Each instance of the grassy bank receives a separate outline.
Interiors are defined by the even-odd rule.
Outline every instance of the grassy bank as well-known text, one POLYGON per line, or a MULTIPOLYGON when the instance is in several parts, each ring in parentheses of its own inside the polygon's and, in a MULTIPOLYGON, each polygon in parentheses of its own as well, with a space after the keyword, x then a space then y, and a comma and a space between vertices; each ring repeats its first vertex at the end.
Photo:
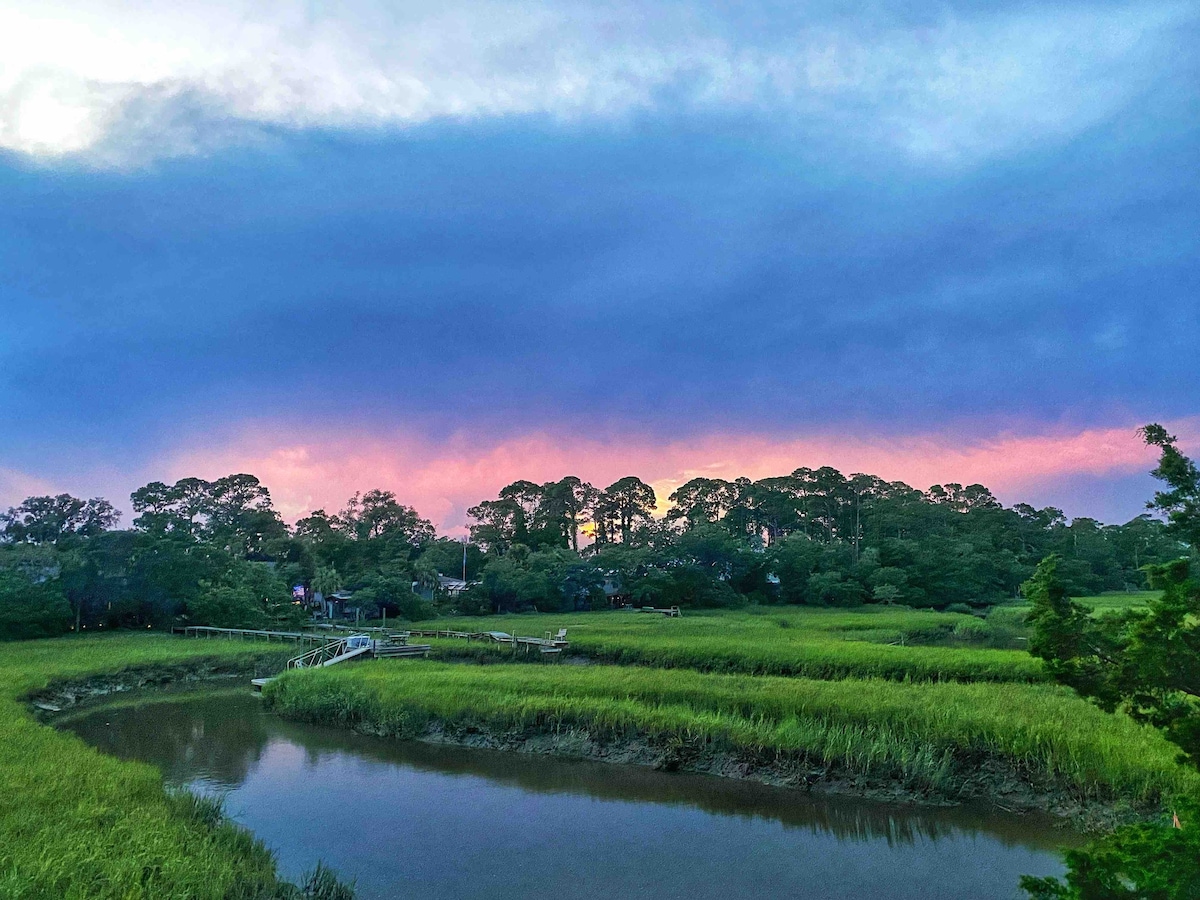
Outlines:
POLYGON ((786 757, 891 780, 950 796, 992 759, 1033 781, 1052 779, 1081 797, 1118 798, 1146 805, 1197 781, 1175 763, 1175 751, 1156 734, 1122 717, 1107 715, 1062 689, 1038 684, 905 683, 878 679, 818 680, 764 676, 752 677, 639 667, 506 665, 472 666, 399 660, 289 674, 268 686, 267 701, 284 716, 404 737, 421 736, 432 723, 544 732, 578 727, 598 736, 643 736, 762 757, 786 757))
MULTIPOLYGON (((1072 598, 1089 609, 1096 615, 1101 615, 1145 608, 1153 600, 1161 596, 1161 591, 1146 590, 1131 592, 1111 592, 1095 595, 1076 597, 1072 598)), ((1023 601, 1015 601, 1002 606, 1006 610, 1027 612, 1031 607, 1023 601)))
MULTIPOLYGON (((789 607, 758 607, 750 610, 690 612, 680 619, 624 611, 551 615, 523 615, 435 620, 416 627, 478 631, 494 630, 539 636, 551 628, 567 627, 571 651, 599 661, 665 668, 688 668, 703 671, 834 679, 848 677, 933 681, 1036 682, 1044 678, 1040 662, 1021 650, 985 647, 989 634, 987 623, 972 615, 871 607, 853 611, 789 607)), ((436 643, 440 649, 453 650, 457 645, 444 641, 436 643)))
POLYGON ((35 722, 23 699, 53 683, 114 674, 157 671, 180 677, 202 668, 244 666, 267 653, 277 657, 278 648, 221 641, 200 642, 154 635, 121 635, 98 638, 71 638, 0 645, 0 898, 182 898, 186 900, 292 897, 293 889, 277 880, 271 853, 244 831, 225 822, 211 803, 164 792, 159 772, 148 766, 116 760, 93 750, 74 737, 35 722))

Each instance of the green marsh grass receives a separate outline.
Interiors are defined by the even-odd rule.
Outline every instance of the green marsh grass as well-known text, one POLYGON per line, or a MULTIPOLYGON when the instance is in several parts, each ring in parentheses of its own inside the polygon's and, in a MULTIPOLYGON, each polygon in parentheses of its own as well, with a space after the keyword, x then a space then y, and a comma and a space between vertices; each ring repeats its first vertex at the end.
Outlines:
POLYGON ((224 821, 211 801, 164 790, 160 773, 150 766, 116 760, 88 747, 78 738, 36 722, 22 700, 53 682, 152 666, 185 666, 207 658, 226 663, 263 655, 265 646, 224 641, 194 641, 158 635, 114 635, 0 644, 0 898, 92 898, 208 900, 295 897, 295 889, 277 880, 272 855, 245 831, 224 821))
POLYGON ((267 701, 284 716, 407 737, 419 736, 431 721, 541 731, 580 726, 598 734, 683 738, 743 753, 806 757, 858 773, 898 779, 913 786, 942 790, 958 769, 994 756, 1031 775, 1056 777, 1082 795, 1147 803, 1197 784, 1197 778, 1175 763, 1176 751, 1158 735, 1122 716, 1108 715, 1061 688, 1047 684, 932 682, 902 682, 880 679, 817 680, 793 677, 731 675, 646 667, 505 665, 471 666, 419 661, 392 661, 291 673, 267 686, 267 701))
MULTIPOLYGON (((1123 612, 1128 610, 1145 608, 1149 602, 1161 596, 1161 591, 1146 590, 1130 592, 1110 592, 1097 595, 1078 596, 1074 599, 1098 615, 1115 612, 1123 612)), ((992 608, 992 612, 999 610, 1006 610, 1027 612, 1031 607, 1024 601, 1015 601, 992 608)))
POLYGON ((1081 603, 1099 614, 1111 612, 1121 612, 1132 609, 1144 608, 1152 600, 1161 596, 1161 591, 1139 591, 1137 592, 1112 592, 1098 595, 1075 598, 1081 603))
MULTIPOLYGON (((689 612, 679 619, 628 611, 521 615, 433 620, 413 627, 476 631, 494 630, 538 636, 553 628, 567 627, 571 651, 604 662, 667 668, 688 668, 704 671, 833 679, 850 677, 929 681, 1037 682, 1044 679, 1041 663, 1023 651, 956 646, 928 646, 939 640, 970 639, 969 630, 988 627, 984 621, 971 615, 876 607, 855 610, 785 607, 756 607, 749 610, 689 612)), ((462 641, 436 640, 435 647, 446 652, 465 649, 462 641)))

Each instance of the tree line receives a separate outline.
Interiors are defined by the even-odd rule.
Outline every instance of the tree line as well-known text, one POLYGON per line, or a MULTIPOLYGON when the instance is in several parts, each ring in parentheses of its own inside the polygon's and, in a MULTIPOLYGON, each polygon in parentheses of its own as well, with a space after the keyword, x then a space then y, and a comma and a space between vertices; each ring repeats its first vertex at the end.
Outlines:
POLYGON ((600 489, 574 476, 542 484, 518 480, 468 510, 469 541, 447 538, 392 492, 378 489, 355 495, 336 514, 317 509, 289 527, 274 507, 267 487, 248 474, 145 485, 131 494, 132 522, 123 529, 113 503, 63 495, 31 497, 0 516, 0 635, 35 636, 79 629, 161 626, 181 622, 251 627, 295 625, 309 614, 293 595, 294 585, 327 594, 348 590, 364 615, 414 619, 444 612, 475 614, 533 609, 544 611, 602 608, 618 603, 712 607, 752 602, 848 606, 876 602, 934 608, 978 607, 1013 597, 1046 555, 1059 555, 1058 574, 1074 595, 1144 587, 1143 567, 1184 556, 1189 548, 1149 513, 1118 526, 1066 516, 1056 507, 1003 506, 984 485, 944 484, 922 491, 900 482, 823 467, 760 480, 695 478, 671 493, 663 516, 654 487, 631 475, 600 489), (440 575, 466 579, 470 587, 447 594, 440 575))

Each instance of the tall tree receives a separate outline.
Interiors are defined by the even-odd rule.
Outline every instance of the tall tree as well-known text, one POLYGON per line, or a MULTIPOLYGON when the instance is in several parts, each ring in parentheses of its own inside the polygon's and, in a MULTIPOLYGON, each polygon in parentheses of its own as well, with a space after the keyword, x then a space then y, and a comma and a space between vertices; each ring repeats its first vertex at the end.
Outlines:
POLYGON ((684 528, 694 528, 700 525, 717 523, 738 505, 739 491, 736 484, 721 479, 695 478, 678 487, 668 498, 673 505, 666 517, 668 522, 677 522, 684 528))
POLYGON ((273 507, 269 491, 251 474, 233 474, 211 482, 196 478, 184 478, 171 485, 154 481, 131 494, 132 509, 138 514, 133 527, 147 533, 161 535, 181 535, 220 546, 229 552, 245 557, 262 555, 271 540, 287 537, 287 529, 273 507))
POLYGON ((510 499, 503 500, 486 500, 468 509, 470 541, 484 547, 486 551, 499 555, 505 555, 513 544, 523 542, 527 537, 524 514, 519 504, 510 499))
POLYGON ((615 528, 623 543, 629 543, 635 527, 650 521, 656 505, 656 496, 652 487, 635 476, 627 476, 614 483, 604 490, 601 502, 606 517, 610 526, 615 528))
POLYGON ((578 552, 580 530, 595 499, 596 489, 576 476, 567 476, 559 481, 544 484, 541 488, 541 496, 533 520, 534 531, 553 534, 562 540, 554 542, 578 552))
POLYGON ((1149 424, 1140 431, 1147 445, 1158 447, 1161 452, 1159 463, 1151 474, 1166 484, 1166 490, 1157 491, 1147 507, 1165 514, 1174 534, 1193 547, 1200 547, 1200 470, 1194 462, 1179 451, 1176 437, 1169 434, 1163 426, 1158 424, 1149 424))
POLYGON ((5 540, 13 543, 56 544, 66 538, 75 536, 88 537, 97 535, 113 527, 121 515, 108 500, 100 498, 85 500, 64 493, 54 496, 33 496, 0 515, 0 532, 5 540))
POLYGON ((386 537, 400 541, 412 547, 419 547, 435 539, 436 533, 431 523, 420 516, 414 508, 399 503, 394 492, 377 489, 361 494, 356 493, 348 502, 340 517, 343 527, 358 540, 367 540, 386 537))
MULTIPOLYGON (((1146 608, 1098 618, 1070 597, 1059 572, 1060 558, 1053 554, 1041 563, 1025 590, 1033 605, 1030 651, 1044 659, 1051 675, 1109 711, 1123 709, 1135 719, 1162 729, 1167 738, 1183 749, 1185 761, 1200 769, 1200 586, 1190 576, 1190 558, 1150 567, 1151 584, 1162 591, 1161 598, 1149 601, 1146 608)), ((1054 879, 1023 879, 1023 885, 1032 896, 1046 900, 1115 900, 1153 897, 1168 900, 1200 897, 1200 806, 1193 797, 1186 803, 1190 819, 1182 830, 1145 825, 1122 829, 1092 846, 1068 854, 1069 871, 1065 884, 1054 879)), ((1168 486, 1156 494, 1149 506, 1168 514, 1170 529, 1193 548, 1200 535, 1200 470, 1176 447, 1176 439, 1154 423, 1141 431, 1148 445, 1160 447, 1161 458, 1153 474, 1168 486)))

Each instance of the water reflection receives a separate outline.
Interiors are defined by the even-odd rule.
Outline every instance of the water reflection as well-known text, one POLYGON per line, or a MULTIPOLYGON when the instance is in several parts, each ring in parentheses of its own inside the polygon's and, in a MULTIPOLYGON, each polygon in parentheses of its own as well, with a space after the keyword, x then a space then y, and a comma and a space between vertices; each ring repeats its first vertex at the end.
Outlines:
POLYGON ((270 719, 262 715, 260 701, 243 690, 195 695, 169 695, 109 706, 63 721, 63 726, 79 735, 89 744, 118 757, 148 762, 161 769, 169 783, 181 785, 199 778, 216 787, 234 788, 244 782, 271 740, 270 719))
POLYGON ((1061 871, 1054 848, 1073 839, 1045 821, 966 808, 923 809, 817 796, 751 783, 623 766, 390 741, 285 722, 263 712, 258 698, 239 692, 153 700, 95 711, 64 725, 106 752, 158 765, 170 783, 227 794, 230 811, 277 850, 285 870, 294 875, 319 857, 358 877, 362 897, 383 896, 419 885, 422 896, 498 898, 557 894, 624 897, 723 897, 744 892, 748 878, 763 897, 841 898, 867 890, 886 897, 1014 897, 1017 876, 1061 871))

